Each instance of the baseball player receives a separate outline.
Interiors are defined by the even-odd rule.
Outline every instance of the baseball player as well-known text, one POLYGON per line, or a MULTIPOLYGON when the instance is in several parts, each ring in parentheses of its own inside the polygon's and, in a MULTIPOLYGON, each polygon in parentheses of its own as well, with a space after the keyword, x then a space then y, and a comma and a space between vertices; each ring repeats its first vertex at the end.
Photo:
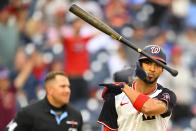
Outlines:
MULTIPOLYGON (((102 96, 105 100, 102 110, 98 119, 98 123, 103 124, 103 131, 110 131, 114 130, 123 131, 167 131, 168 122, 171 116, 173 108, 176 102, 176 95, 170 90, 164 87, 157 83, 157 80, 162 73, 163 72, 163 68, 157 64, 153 62, 146 57, 140 54, 138 61, 137 66, 135 73, 138 78, 130 84, 126 84, 125 82, 111 83, 100 84, 100 86, 106 86, 103 92, 102 96)), ((142 50, 147 53, 152 57, 166 64, 166 57, 165 53, 162 48, 156 45, 149 45, 142 50)))

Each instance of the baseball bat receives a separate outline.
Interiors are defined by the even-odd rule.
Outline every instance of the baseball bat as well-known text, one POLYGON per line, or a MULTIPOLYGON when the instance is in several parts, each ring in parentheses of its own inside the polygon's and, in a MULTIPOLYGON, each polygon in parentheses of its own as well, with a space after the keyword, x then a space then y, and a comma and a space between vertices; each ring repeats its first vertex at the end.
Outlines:
POLYGON ((178 72, 177 70, 173 69, 170 67, 157 60, 153 58, 145 52, 144 52, 139 48, 138 48, 132 43, 122 36, 115 31, 109 26, 105 23, 89 13, 88 13, 75 4, 74 4, 69 8, 69 12, 70 11, 74 14, 79 17, 83 20, 96 28, 101 31, 115 39, 121 42, 141 54, 147 57, 152 61, 158 64, 168 71, 168 72, 174 76, 177 76, 178 72))

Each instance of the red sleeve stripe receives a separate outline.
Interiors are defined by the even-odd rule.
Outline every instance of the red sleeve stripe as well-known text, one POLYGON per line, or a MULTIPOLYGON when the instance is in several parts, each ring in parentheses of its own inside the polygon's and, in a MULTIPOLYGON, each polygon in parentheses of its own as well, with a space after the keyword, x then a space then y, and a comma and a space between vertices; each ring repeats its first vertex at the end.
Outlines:
MULTIPOLYGON (((153 57, 155 59, 156 59, 166 64, 166 61, 163 59, 159 57, 155 56, 150 56, 153 57)), ((144 56, 140 58, 140 60, 145 59, 148 57, 144 56)))
POLYGON ((105 123, 101 121, 98 120, 97 122, 103 125, 109 129, 115 131, 117 131, 117 128, 112 128, 105 123))
POLYGON ((103 131, 110 131, 112 130, 108 129, 105 125, 103 128, 103 131))
POLYGON ((109 88, 105 87, 102 93, 102 97, 105 101, 107 97, 106 92, 108 89, 109 88))

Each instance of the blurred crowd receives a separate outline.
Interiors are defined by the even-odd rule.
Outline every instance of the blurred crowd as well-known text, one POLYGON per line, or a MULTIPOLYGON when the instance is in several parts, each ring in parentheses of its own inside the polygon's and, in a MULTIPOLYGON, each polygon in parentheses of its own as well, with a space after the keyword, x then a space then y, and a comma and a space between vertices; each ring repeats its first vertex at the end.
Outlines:
POLYGON ((109 25, 116 31, 140 48, 150 44, 156 44, 164 48, 167 55, 167 59, 168 65, 177 69, 179 73, 177 77, 173 77, 165 70, 159 81, 164 86, 173 90, 177 95, 177 104, 172 117, 168 131, 196 131, 196 86, 194 83, 196 79, 196 0, 5 0, 5 2, 1 1, 0 6, 0 131, 2 131, 5 126, 21 108, 26 106, 45 96, 45 92, 43 86, 43 80, 48 71, 64 71, 69 77, 72 91, 71 98, 71 103, 81 111, 85 123, 84 128, 85 131, 97 131, 101 129, 96 122, 103 103, 101 96, 102 89, 97 85, 102 82, 109 82, 113 81, 113 74, 127 66, 135 65, 138 55, 135 51, 113 39, 89 25, 68 11, 73 2, 109 25))

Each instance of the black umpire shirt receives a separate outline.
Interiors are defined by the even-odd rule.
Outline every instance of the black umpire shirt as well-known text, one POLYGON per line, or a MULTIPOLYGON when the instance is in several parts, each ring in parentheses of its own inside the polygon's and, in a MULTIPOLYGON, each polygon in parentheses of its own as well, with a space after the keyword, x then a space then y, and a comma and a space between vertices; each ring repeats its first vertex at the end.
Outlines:
POLYGON ((48 101, 47 98, 44 99, 38 102, 28 106, 22 109, 22 111, 18 112, 18 113, 15 119, 10 122, 5 129, 5 131, 81 131, 82 125, 83 123, 81 113, 69 104, 65 105, 61 108, 56 108, 51 105, 48 101))

